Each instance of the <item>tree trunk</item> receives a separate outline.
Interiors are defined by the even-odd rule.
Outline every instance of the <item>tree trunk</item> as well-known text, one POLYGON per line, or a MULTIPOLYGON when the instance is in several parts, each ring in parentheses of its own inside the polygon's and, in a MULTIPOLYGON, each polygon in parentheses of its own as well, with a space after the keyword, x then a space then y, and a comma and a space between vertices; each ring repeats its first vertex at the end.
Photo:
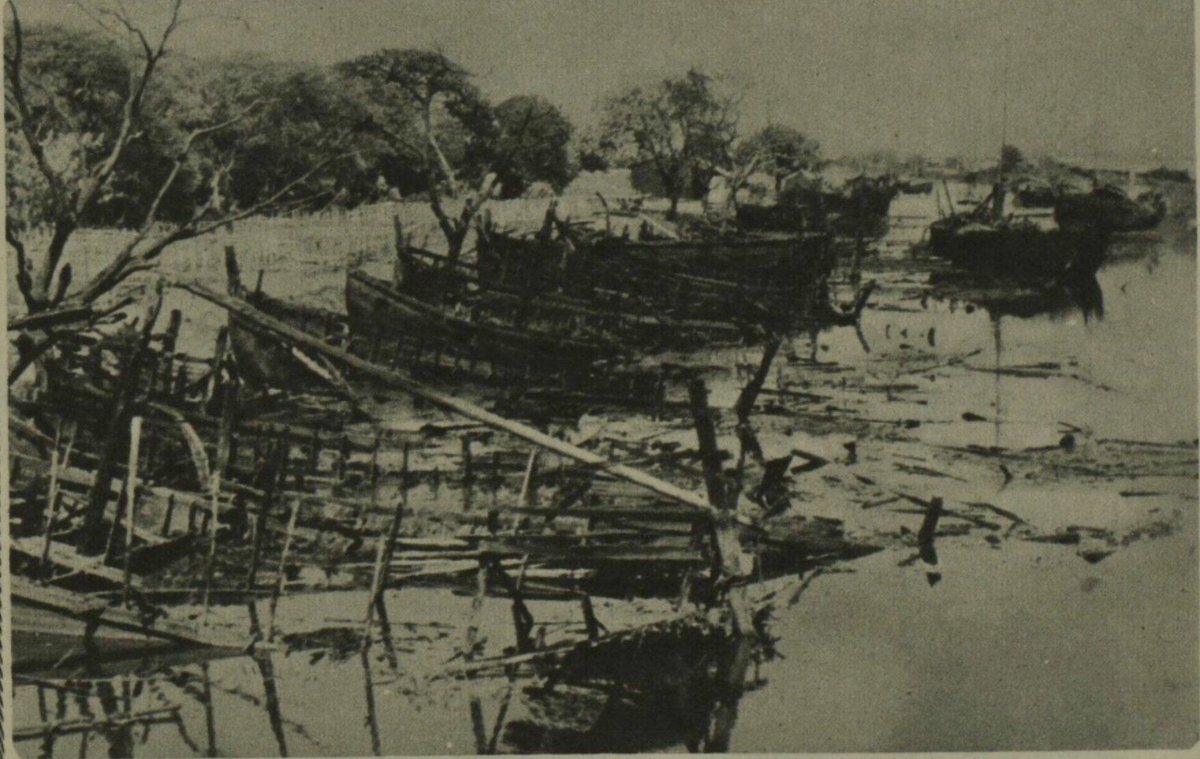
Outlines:
POLYGON ((678 192, 672 192, 669 197, 670 205, 666 215, 666 219, 674 221, 677 217, 677 211, 680 198, 678 192))

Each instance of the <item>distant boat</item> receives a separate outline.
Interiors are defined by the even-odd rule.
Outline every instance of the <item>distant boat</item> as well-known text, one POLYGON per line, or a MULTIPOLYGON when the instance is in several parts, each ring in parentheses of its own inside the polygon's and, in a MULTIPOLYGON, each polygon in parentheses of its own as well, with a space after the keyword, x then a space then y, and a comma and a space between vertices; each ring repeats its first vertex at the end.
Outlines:
POLYGON ((1158 225, 1166 214, 1166 203, 1160 194, 1154 191, 1146 192, 1134 199, 1118 187, 1106 185, 1085 194, 1068 194, 1060 196, 1055 203, 1055 219, 1061 228, 1087 228, 1115 232, 1139 231, 1152 229, 1158 225))
POLYGON ((952 215, 931 223, 929 233, 929 246, 932 253, 948 260, 961 269, 1010 279, 1025 280, 1034 279, 1048 282, 1094 275, 1102 264, 1106 245, 1106 231, 1089 227, 1045 229, 1030 220, 1004 217, 1003 208, 1004 186, 998 183, 990 196, 971 212, 952 215))

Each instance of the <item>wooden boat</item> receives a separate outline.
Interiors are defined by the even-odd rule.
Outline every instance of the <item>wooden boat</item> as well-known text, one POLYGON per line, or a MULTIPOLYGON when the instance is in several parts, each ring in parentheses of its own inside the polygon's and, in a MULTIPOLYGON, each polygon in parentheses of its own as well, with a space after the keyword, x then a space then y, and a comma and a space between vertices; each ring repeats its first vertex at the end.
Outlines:
POLYGON ((835 256, 827 234, 746 236, 709 241, 630 241, 610 237, 597 244, 592 252, 593 280, 608 288, 625 290, 650 299, 664 312, 679 317, 737 321, 768 325, 775 330, 787 330, 810 319, 816 306, 828 298, 828 278, 835 256))
POLYGON ((477 376, 553 377, 584 382, 588 377, 619 365, 625 351, 618 345, 572 325, 555 329, 552 325, 508 322, 471 312, 470 304, 451 301, 448 306, 439 306, 400 291, 390 283, 353 268, 347 272, 346 300, 350 326, 359 351, 372 355, 391 352, 393 360, 415 364, 432 354, 434 367, 462 369, 477 376))
POLYGON ((953 215, 933 222, 929 230, 929 246, 932 253, 947 259, 962 269, 1015 280, 1054 282, 1094 275, 1102 263, 1106 246, 1106 236, 1102 230, 1072 228, 1044 229, 1027 220, 1004 219, 1003 210, 1003 186, 998 184, 993 193, 971 212, 953 215))
POLYGON ((17 574, 11 577, 12 641, 12 666, 14 671, 27 672, 74 666, 87 661, 97 662, 141 657, 185 650, 208 649, 209 653, 236 654, 248 650, 249 639, 243 641, 215 630, 199 631, 187 625, 118 606, 110 606, 87 596, 52 587, 42 586, 17 574))
POLYGON ((845 187, 837 191, 830 191, 815 187, 794 186, 785 190, 774 205, 742 204, 736 212, 740 227, 751 232, 794 232, 802 230, 825 230, 851 236, 878 236, 886 232, 887 217, 892 199, 900 192, 902 186, 885 177, 873 179, 862 175, 849 181, 845 187))
POLYGON ((428 302, 460 304, 479 316, 517 324, 580 325, 590 332, 642 351, 692 348, 713 343, 745 342, 759 336, 751 326, 727 321, 678 318, 656 313, 647 298, 600 288, 576 294, 561 293, 548 276, 518 261, 537 260, 545 245, 539 241, 493 232, 479 242, 480 258, 490 260, 493 280, 480 276, 477 268, 460 263, 453 272, 445 269, 445 257, 412 248, 401 248, 397 254, 400 260, 396 287, 401 292, 428 302), (532 277, 512 276, 515 270, 532 277), (496 252, 500 246, 506 249, 504 255, 496 252), (510 261, 523 269, 510 268, 510 261))
POLYGON ((1139 231, 1152 229, 1158 225, 1166 214, 1166 204, 1161 195, 1154 192, 1146 193, 1136 199, 1131 198, 1120 188, 1105 185, 1085 194, 1068 194, 1060 196, 1054 206, 1055 219, 1059 226, 1066 229, 1088 229, 1113 232, 1139 231))
POLYGON ((788 234, 744 235, 692 240, 633 240, 602 234, 586 235, 573 231, 566 255, 549 255, 543 250, 533 250, 539 243, 529 241, 524 248, 510 239, 490 235, 499 242, 480 246, 481 273, 491 271, 490 279, 503 279, 510 272, 519 271, 543 288, 550 286, 584 299, 613 298, 619 309, 635 302, 658 318, 685 325, 688 321, 720 322, 758 327, 768 323, 773 330, 783 329, 810 316, 814 305, 828 295, 827 280, 834 258, 829 236, 788 234))

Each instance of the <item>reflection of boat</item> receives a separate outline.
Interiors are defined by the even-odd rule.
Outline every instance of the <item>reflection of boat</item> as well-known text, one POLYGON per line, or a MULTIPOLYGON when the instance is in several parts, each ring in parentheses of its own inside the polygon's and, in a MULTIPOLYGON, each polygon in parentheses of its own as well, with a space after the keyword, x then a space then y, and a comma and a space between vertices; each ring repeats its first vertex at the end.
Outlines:
POLYGON ((693 625, 683 625, 586 651, 588 656, 568 659, 556 668, 551 687, 530 686, 522 690, 518 714, 506 724, 502 738, 504 750, 525 753, 631 753, 685 746, 690 750, 727 751, 738 707, 756 643, 748 636, 731 636, 721 630, 693 625))
POLYGON ((1110 185, 1097 188, 1088 194, 1069 194, 1059 197, 1055 205, 1055 218, 1060 227, 1069 229, 1082 228, 1116 232, 1147 230, 1156 227, 1166 213, 1166 204, 1161 195, 1152 191, 1145 193, 1134 199, 1119 188, 1110 185))
POLYGON ((1003 217, 1003 185, 997 184, 992 194, 972 211, 940 219, 930 224, 929 245, 933 254, 947 259, 962 269, 1018 280, 1058 281, 1068 278, 1093 275, 1102 263, 1107 241, 1103 231, 1092 229, 1043 229, 1031 221, 1003 217))
POLYGON ((1104 309, 1103 294, 1096 277, 1092 275, 1071 279, 1045 286, 1020 285, 972 274, 956 272, 933 274, 930 280, 936 295, 941 298, 952 298, 973 303, 983 308, 995 317, 1010 316, 1018 318, 1028 318, 1040 316, 1062 316, 1078 311, 1086 319, 1103 318, 1104 309))

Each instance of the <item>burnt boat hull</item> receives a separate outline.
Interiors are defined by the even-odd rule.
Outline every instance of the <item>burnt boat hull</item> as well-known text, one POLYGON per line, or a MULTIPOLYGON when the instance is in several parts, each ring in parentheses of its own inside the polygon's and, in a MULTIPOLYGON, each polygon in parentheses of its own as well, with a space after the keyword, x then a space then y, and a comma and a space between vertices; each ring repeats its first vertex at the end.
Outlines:
POLYGON ((350 270, 347 275, 346 296, 347 310, 352 333, 373 344, 393 345, 403 343, 400 350, 415 347, 435 350, 473 362, 480 361, 534 373, 546 370, 585 371, 594 364, 620 358, 615 346, 602 342, 525 329, 506 324, 472 321, 470 315, 437 306, 400 292, 385 281, 371 276, 359 270, 350 270))
POLYGON ((462 263, 453 274, 445 271, 442 257, 421 251, 401 250, 397 290, 405 294, 435 305, 451 301, 486 317, 513 323, 544 323, 560 328, 570 324, 578 324, 606 339, 644 351, 698 347, 713 342, 740 342, 753 337, 744 327, 724 321, 672 318, 654 313, 645 299, 614 291, 592 291, 585 294, 563 293, 544 276, 515 282, 511 272, 520 270, 506 265, 503 259, 510 256, 536 260, 542 245, 534 241, 492 234, 486 243, 479 246, 480 261, 489 260, 490 264, 477 271, 462 263), (491 273, 487 278, 479 274, 484 268, 491 273))
POLYGON ((950 261, 959 268, 1002 278, 1053 281, 1094 275, 1103 262, 1106 241, 1104 235, 1090 230, 1044 230, 1033 227, 996 227, 974 224, 957 227, 952 223, 936 222, 930 227, 930 249, 932 253, 950 261))
POLYGON ((835 256, 827 235, 812 235, 701 242, 668 241, 662 242, 633 242, 610 238, 593 248, 593 281, 606 288, 631 292, 645 298, 664 313, 683 318, 730 320, 784 327, 809 318, 828 291, 827 282, 835 256))

